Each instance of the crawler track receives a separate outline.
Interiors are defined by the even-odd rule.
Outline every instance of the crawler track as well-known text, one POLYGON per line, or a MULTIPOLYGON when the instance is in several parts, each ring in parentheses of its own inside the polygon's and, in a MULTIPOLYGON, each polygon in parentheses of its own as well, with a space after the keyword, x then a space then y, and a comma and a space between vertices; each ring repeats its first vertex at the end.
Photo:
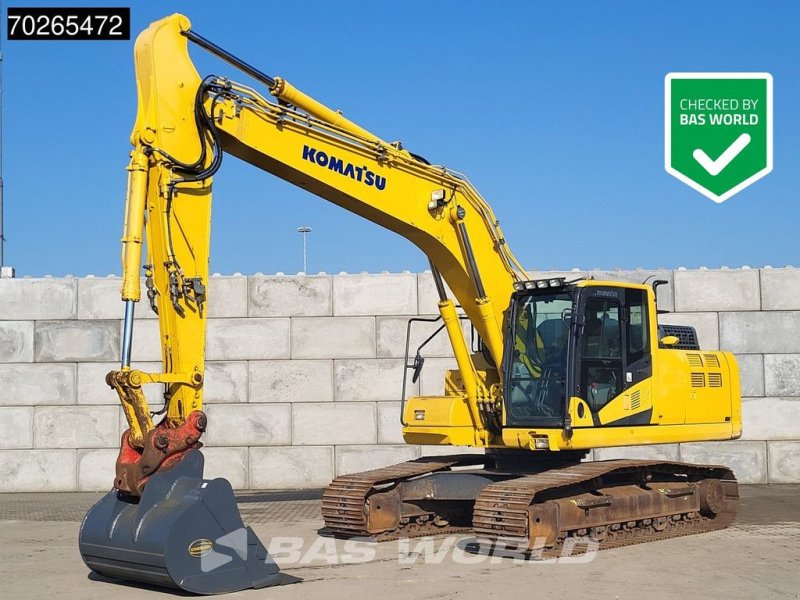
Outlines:
MULTIPOLYGON (((398 526, 387 531, 378 524, 369 522, 369 496, 382 489, 390 487, 402 481, 446 470, 459 466, 482 464, 485 459, 479 455, 458 455, 456 456, 432 457, 422 458, 374 470, 338 477, 324 490, 322 502, 322 514, 327 528, 336 535, 347 537, 368 536, 380 541, 387 541, 404 537, 416 537, 427 535, 449 533, 470 530, 469 526, 464 527, 440 524, 444 521, 419 516, 405 519, 401 518, 398 526)), ((452 515, 439 514, 443 517, 452 515)))
POLYGON ((502 544, 546 557, 559 555, 567 543, 576 554, 592 540, 592 546, 605 549, 726 528, 733 521, 738 505, 738 489, 733 473, 725 467, 662 461, 619 460, 574 464, 525 475, 499 472, 490 468, 472 472, 494 477, 468 503, 455 503, 435 500, 422 511, 404 502, 402 484, 459 467, 491 465, 491 458, 479 455, 462 455, 424 458, 370 471, 339 477, 323 492, 322 512, 326 526, 333 534, 346 537, 365 536, 379 541, 473 530, 479 540, 502 544))
POLYGON ((559 555, 569 538, 592 539, 603 549, 611 548, 726 528, 733 522, 738 506, 738 488, 733 473, 725 467, 659 461, 616 460, 585 463, 487 485, 476 499, 473 517, 473 529, 478 538, 520 546, 547 557, 559 555), (591 514, 612 505, 615 496, 623 500, 631 491, 638 495, 621 510, 605 509, 602 515, 591 514), (540 518, 546 523, 549 507, 559 504, 559 518, 549 520, 552 527, 537 527, 540 518), (566 515, 565 501, 575 506, 574 514, 566 515))

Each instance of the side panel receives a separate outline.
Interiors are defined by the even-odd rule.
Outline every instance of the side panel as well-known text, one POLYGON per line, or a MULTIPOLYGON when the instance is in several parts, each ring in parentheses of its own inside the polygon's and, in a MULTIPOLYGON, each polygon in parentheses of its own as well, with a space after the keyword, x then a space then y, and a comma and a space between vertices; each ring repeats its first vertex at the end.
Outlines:
POLYGON ((688 372, 684 355, 680 350, 659 349, 655 351, 654 394, 653 400, 654 412, 654 422, 660 425, 669 425, 682 424, 686 422, 686 402, 689 393, 688 386, 688 372))
POLYGON ((453 396, 419 396, 409 398, 405 404, 403 420, 407 424, 403 429, 404 441, 409 444, 436 445, 457 445, 478 446, 482 445, 469 408, 467 397, 463 395, 453 396))
POLYGON ((630 387, 599 411, 598 416, 599 425, 607 426, 636 425, 649 425, 652 421, 653 408, 652 393, 652 378, 648 378, 630 387))
POLYGON ((661 424, 701 424, 731 422, 734 417, 734 411, 740 404, 739 379, 735 359, 730 353, 702 351, 660 349, 657 353, 657 370, 654 403, 654 422, 661 424))
POLYGON ((566 436, 563 429, 528 429, 508 428, 503 430, 502 440, 505 446, 533 449, 533 437, 547 436, 549 443, 549 450, 587 450, 596 448, 703 441, 727 440, 739 437, 730 422, 696 425, 658 425, 577 428, 573 430, 571 439, 566 436))
POLYGON ((689 394, 686 410, 686 423, 711 423, 731 421, 731 380, 727 362, 720 352, 686 352, 687 359, 694 361, 689 371, 689 394))

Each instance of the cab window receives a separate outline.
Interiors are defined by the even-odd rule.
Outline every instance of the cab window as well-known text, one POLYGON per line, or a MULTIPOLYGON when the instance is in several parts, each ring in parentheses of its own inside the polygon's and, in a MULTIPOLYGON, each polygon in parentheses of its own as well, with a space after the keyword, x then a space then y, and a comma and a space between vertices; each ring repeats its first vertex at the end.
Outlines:
POLYGON ((509 378, 510 388, 508 392, 510 416, 514 421, 559 417, 563 414, 566 382, 566 362, 569 331, 564 315, 567 310, 572 308, 572 298, 569 293, 538 294, 519 298, 516 303, 511 359, 509 367, 509 378))
POLYGON ((601 298, 590 298, 586 304, 586 312, 584 332, 584 358, 621 358, 621 344, 620 307, 617 302, 601 298))
POLYGON ((643 290, 626 290, 626 302, 628 309, 628 337, 627 364, 629 365, 643 358, 648 352, 647 308, 646 295, 643 290))
POLYGON ((585 324, 583 328, 581 382, 582 395, 593 412, 597 412, 623 390, 622 365, 622 346, 621 307, 619 303, 610 299, 597 297, 587 299, 585 310, 585 324))

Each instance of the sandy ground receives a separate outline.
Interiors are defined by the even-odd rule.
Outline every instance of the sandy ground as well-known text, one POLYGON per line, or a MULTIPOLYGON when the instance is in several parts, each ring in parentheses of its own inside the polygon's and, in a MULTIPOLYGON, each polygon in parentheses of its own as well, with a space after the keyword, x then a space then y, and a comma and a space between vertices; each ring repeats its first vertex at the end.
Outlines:
MULTIPOLYGON (((599 552, 587 561, 586 557, 554 562, 527 562, 470 554, 462 549, 471 536, 390 542, 382 544, 353 543, 317 536, 322 520, 314 516, 319 501, 310 495, 253 494, 240 498, 244 515, 286 573, 302 581, 290 585, 235 593, 230 598, 265 599, 322 598, 326 599, 447 598, 479 599, 521 597, 534 598, 800 598, 800 486, 742 486, 742 505, 735 525, 728 530, 599 552)), ((90 494, 0 494, 0 598, 106 599, 167 598, 175 591, 127 585, 91 575, 78 554, 77 537, 80 515, 99 496, 90 494)))

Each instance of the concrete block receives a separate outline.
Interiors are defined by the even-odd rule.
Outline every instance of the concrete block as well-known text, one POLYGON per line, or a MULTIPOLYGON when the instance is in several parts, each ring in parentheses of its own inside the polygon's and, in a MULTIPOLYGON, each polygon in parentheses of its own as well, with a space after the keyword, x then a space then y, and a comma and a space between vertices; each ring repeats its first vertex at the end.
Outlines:
MULTIPOLYGON (((671 311, 675 310, 673 285, 674 283, 674 272, 670 270, 655 270, 636 269, 632 270, 591 270, 590 273, 595 279, 603 281, 619 281, 631 283, 652 285, 653 281, 658 280, 666 280, 668 284, 663 284, 658 287, 658 309, 671 311)), ((569 277, 571 280, 575 277, 569 277)))
MULTIPOLYGON (((357 360, 334 360, 335 390, 335 401, 371 401, 388 400, 400 397, 404 368, 402 359, 361 359, 357 360)), ((408 393, 413 393, 418 385, 412 383, 409 375, 407 386, 408 393)))
MULTIPOLYGON (((420 314, 439 314, 438 306, 439 298, 431 272, 426 272, 417 274, 417 283, 418 309, 420 314)), ((445 281, 445 290, 448 298, 456 300, 451 288, 450 288, 445 281)))
POLYGON ((76 400, 76 366, 72 364, 54 364, 10 363, 0 365, 0 406, 39 405, 53 405, 74 404, 76 400))
POLYGON ((59 406, 55 407, 36 407, 34 415, 34 447, 39 448, 109 448, 118 447, 120 442, 119 408, 114 406, 59 406))
POLYGON ((761 306, 759 280, 759 270, 698 270, 674 271, 675 311, 736 311, 759 310, 761 306))
POLYGON ((359 444, 375 444, 377 439, 376 407, 374 403, 355 403, 335 402, 333 403, 301 403, 292 405, 292 445, 359 444))
POLYGON ((378 402, 377 407, 378 436, 377 440, 379 444, 403 444, 402 427, 400 419, 400 401, 393 402, 378 402))
POLYGON ((253 361, 249 362, 250 390, 250 402, 328 402, 334 400, 333 360, 295 360, 253 361))
POLYGON ((0 449, 29 448, 33 448, 33 407, 0 407, 0 449))
POLYGON ((769 455, 769 483, 800 483, 800 441, 786 441, 784 442, 772 442, 768 443, 769 455))
POLYGON ((723 312, 719 314, 720 332, 720 343, 722 348, 737 353, 761 353, 765 354, 774 353, 800 353, 800 337, 796 334, 800 329, 800 311, 766 311, 764 312, 723 312))
POLYGON ((444 393, 445 371, 457 368, 456 362, 454 358, 448 358, 434 359, 432 358, 425 361, 419 380, 420 386, 420 395, 441 395, 444 393))
MULTIPOLYGON (((119 397, 115 390, 106 384, 105 379, 106 374, 112 370, 118 370, 120 367, 119 363, 78 363, 77 368, 77 404, 108 405, 119 405, 119 397)), ((146 399, 152 407, 158 407, 163 404, 163 385, 148 385, 143 386, 146 399)), ((160 372, 162 363, 158 363, 132 363, 132 368, 146 372, 160 372)))
POLYGON ((247 447, 234 448, 230 447, 205 447, 202 451, 205 459, 204 478, 208 479, 221 478, 227 479, 233 488, 239 490, 249 488, 249 452, 247 447))
POLYGON ((204 401, 208 403, 221 404, 248 402, 248 363, 243 361, 233 362, 207 362, 205 366, 204 401))
POLYGON ((756 441, 728 441, 724 442, 711 442, 685 443, 680 445, 681 462, 723 465, 732 469, 739 483, 745 484, 754 483, 767 483, 766 442, 756 441))
POLYGON ((207 295, 208 299, 207 308, 207 314, 209 318, 236 317, 248 317, 248 281, 246 276, 217 276, 209 278, 207 295))
POLYGON ((800 397, 786 398, 764 397, 766 398, 744 398, 742 404, 743 433, 741 439, 756 440, 785 440, 800 439, 800 397))
POLYGON ((4 363, 25 362, 32 362, 34 358, 34 323, 31 321, 0 321, 0 362, 4 363))
POLYGON ((7 320, 72 319, 76 317, 77 311, 77 280, 73 278, 2 278, 0 282, 0 320, 7 320))
POLYGON ((119 359, 120 339, 120 326, 118 321, 76 321, 37 321, 35 325, 34 338, 34 355, 36 362, 90 362, 113 361, 119 359))
POLYGON ((629 459, 658 460, 675 461, 679 460, 679 449, 678 444, 660 444, 656 445, 636 446, 605 448, 598 448, 594 449, 594 460, 629 459))
POLYGON ((267 447, 250 449, 250 484, 253 489, 289 489, 322 488, 328 485, 334 477, 333 458, 333 446, 307 446, 305 447, 267 447))
POLYGON ((208 429, 206 433, 206 442, 212 446, 247 446, 286 445, 291 443, 291 407, 286 404, 216 404, 205 407, 208 417, 208 429))
MULTIPOLYGON (((79 319, 121 319, 124 314, 124 304, 121 299, 120 293, 122 282, 120 277, 109 277, 107 278, 84 278, 78 279, 78 294, 77 315, 79 319)), ((135 313, 136 319, 154 319, 158 316, 152 310, 146 295, 145 279, 141 277, 142 300, 136 304, 135 313)))
MULTIPOLYGON (((658 315, 658 323, 663 324, 682 325, 694 327, 697 333, 699 343, 702 350, 715 350, 720 348, 719 329, 717 313, 701 313, 671 313, 658 315)), ((722 347, 726 350, 730 350, 730 348, 722 347)))
POLYGON ((800 354, 768 354, 763 356, 764 366, 764 374, 765 394, 769 396, 800 396, 800 354))
MULTIPOLYGON (((124 306, 120 296, 121 278, 116 277, 112 278, 81 278, 77 280, 77 318, 82 319, 119 319, 123 316, 124 306)), ((135 313, 147 311, 138 310, 142 303, 140 302, 136 307, 135 313)))
POLYGON ((8 450, 0 451, 0 473, 4 474, 0 480, 0 492, 53 492, 74 491, 76 487, 76 451, 71 449, 47 450, 8 450))
POLYGON ((376 334, 374 317, 353 317, 307 318, 300 317, 291 319, 291 355, 293 359, 298 358, 312 359, 323 358, 374 358, 376 354, 376 334))
POLYGON ((800 310, 800 269, 761 269, 760 275, 762 310, 800 310))
MULTIPOLYGON (((141 361, 159 362, 162 360, 160 331, 158 320, 141 320, 134 323, 133 335, 131 351, 132 360, 141 361)), ((123 329, 123 323, 119 322, 119 334, 121 340, 123 329)))
POLYGON ((330 276, 273 276, 269 277, 255 276, 248 279, 249 301, 249 316, 254 317, 313 316, 332 316, 332 285, 330 276))
POLYGON ((78 482, 77 489, 81 491, 107 491, 112 490, 116 474, 114 469, 119 450, 113 449, 84 449, 77 451, 77 478, 78 482))
MULTIPOLYGON (((405 352, 408 317, 377 317, 377 354, 379 358, 404 358, 405 352)), ((435 332, 443 323, 439 321, 434 323, 420 322, 413 322, 411 328, 411 338, 409 346, 409 353, 412 358, 419 345, 435 332)), ((453 355, 452 348, 446 331, 442 330, 422 349, 421 354, 425 357, 449 357, 453 355)), ((468 331, 465 331, 465 339, 469 341, 468 331)))
POLYGON ((290 319, 247 318, 247 319, 209 319, 208 324, 208 334, 206 346, 206 356, 208 360, 254 360, 280 358, 290 358, 290 319))
POLYGON ((417 278, 415 274, 375 274, 341 275, 333 278, 333 314, 338 316, 383 315, 414 315, 418 313, 417 296, 417 278))
POLYGON ((336 476, 375 469, 414 459, 419 457, 419 447, 402 445, 394 446, 359 446, 336 446, 335 451, 335 462, 336 476))
POLYGON ((751 397, 760 396, 764 396, 764 359, 763 355, 757 354, 740 354, 735 356, 740 373, 741 391, 742 396, 751 397))

